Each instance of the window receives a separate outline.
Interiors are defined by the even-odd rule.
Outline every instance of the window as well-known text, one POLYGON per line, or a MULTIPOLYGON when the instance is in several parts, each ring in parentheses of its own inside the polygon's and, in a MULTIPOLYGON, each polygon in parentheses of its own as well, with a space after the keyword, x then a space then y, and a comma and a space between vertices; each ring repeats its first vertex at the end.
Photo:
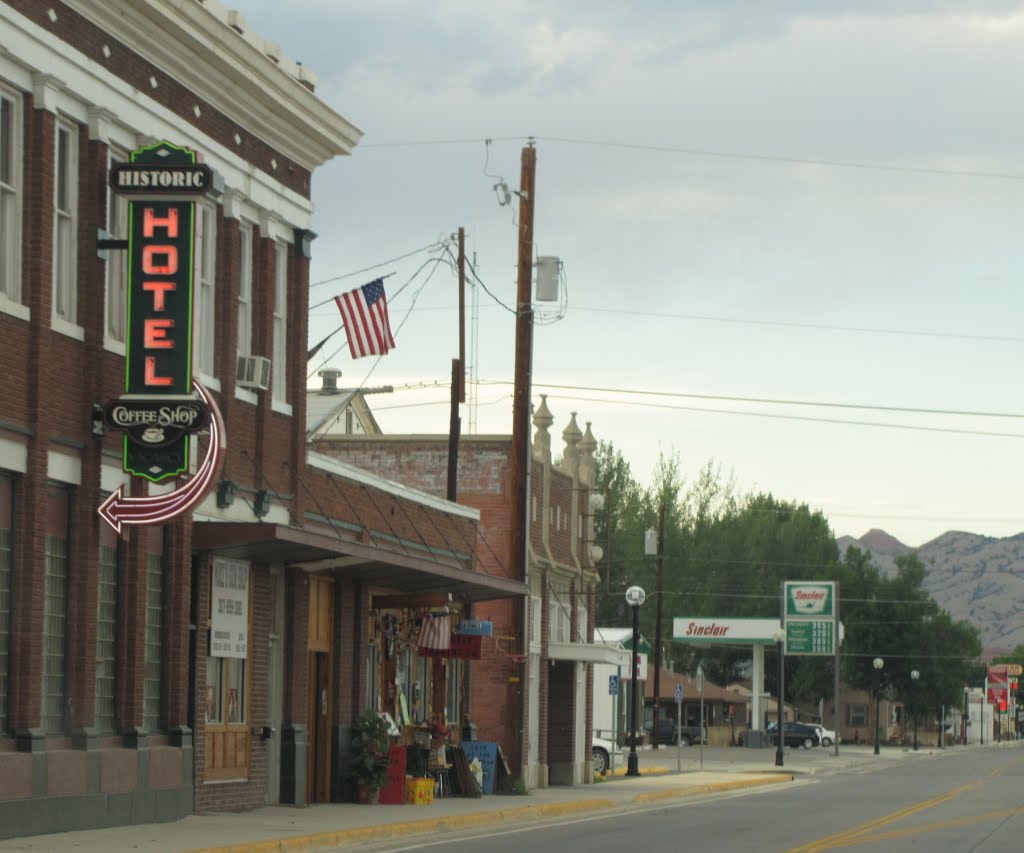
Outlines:
POLYGON ((161 731, 162 665, 163 601, 164 582, 163 528, 150 528, 147 532, 149 537, 146 561, 143 702, 143 727, 148 732, 161 731))
POLYGON ((206 659, 206 680, 203 700, 206 744, 205 763, 205 779, 210 780, 237 779, 248 778, 249 729, 248 721, 248 645, 250 602, 250 564, 237 560, 215 559, 211 574, 211 594, 209 655, 206 659))
POLYGON ((8 704, 10 664, 10 639, 12 603, 11 596, 11 580, 13 572, 13 478, 8 475, 0 474, 0 733, 8 730, 8 704))
POLYGON ((195 207, 196 225, 195 232, 194 311, 195 346, 193 351, 194 369, 208 377, 215 377, 214 347, 215 343, 215 285, 216 263, 216 209, 207 203, 197 203, 195 207))
POLYGON ((449 725, 459 726, 463 720, 462 707, 464 668, 465 661, 457 659, 449 659, 445 667, 447 675, 447 687, 445 719, 449 725))
POLYGON ((20 226, 21 220, 20 199, 21 177, 21 98, 8 90, 0 87, 0 300, 21 303, 20 253, 20 226))
POLYGON ((847 706, 847 726, 864 726, 868 725, 868 705, 865 703, 852 703, 847 706))
POLYGON ((379 677, 380 655, 378 646, 375 641, 368 646, 366 664, 366 687, 363 707, 379 710, 380 704, 378 691, 379 687, 379 677))
POLYGON ((43 729, 48 734, 59 734, 64 732, 65 711, 67 599, 69 551, 69 492, 62 487, 52 486, 48 489, 47 504, 47 523, 45 541, 45 583, 43 621, 42 716, 43 729))
MULTIPOLYGON (((127 306, 127 280, 128 254, 127 250, 110 249, 106 265, 106 319, 105 336, 107 341, 124 345, 126 338, 127 306)), ((128 239, 129 203, 127 197, 114 191, 108 185, 107 194, 107 231, 111 239, 128 239)), ((111 148, 108 160, 108 166, 118 162, 125 162, 129 159, 126 151, 111 148)))
POLYGON ((288 247, 282 244, 275 244, 275 274, 273 320, 272 387, 273 401, 287 402, 287 302, 288 268, 288 247))
POLYGON ((241 356, 247 356, 252 354, 252 312, 253 250, 253 232, 251 224, 242 223, 240 227, 240 281, 237 311, 237 353, 241 356))
POLYGON ((54 317, 70 324, 77 324, 77 223, 78 189, 77 185, 78 165, 78 131, 74 125, 63 121, 58 121, 56 131, 55 182, 54 209, 55 213, 54 232, 54 246, 53 311, 54 317))
POLYGON ((109 525, 100 524, 97 599, 96 672, 95 681, 95 725, 98 732, 109 733, 116 731, 115 703, 116 653, 118 582, 118 536, 109 525))

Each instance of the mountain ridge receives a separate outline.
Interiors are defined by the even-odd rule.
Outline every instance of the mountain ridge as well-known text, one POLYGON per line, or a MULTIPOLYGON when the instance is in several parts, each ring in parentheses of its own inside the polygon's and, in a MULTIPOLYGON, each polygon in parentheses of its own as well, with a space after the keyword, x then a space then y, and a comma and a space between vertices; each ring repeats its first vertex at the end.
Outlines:
POLYGON ((836 538, 842 555, 851 546, 867 552, 885 576, 894 574, 896 557, 916 552, 928 571, 923 587, 940 606, 957 619, 965 619, 978 627, 985 647, 1013 648, 1024 643, 1024 532, 1003 538, 951 530, 917 547, 908 546, 883 530, 874 527, 861 537, 844 536, 836 538))

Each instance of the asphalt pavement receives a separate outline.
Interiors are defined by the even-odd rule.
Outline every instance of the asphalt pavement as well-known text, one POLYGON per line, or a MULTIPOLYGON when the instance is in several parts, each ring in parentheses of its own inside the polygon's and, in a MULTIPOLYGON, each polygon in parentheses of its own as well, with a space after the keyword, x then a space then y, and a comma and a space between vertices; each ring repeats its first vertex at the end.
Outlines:
POLYGON ((782 767, 776 765, 776 749, 673 747, 638 750, 640 776, 625 777, 626 760, 617 760, 615 775, 593 784, 536 789, 525 795, 486 795, 480 798, 438 798, 428 805, 387 805, 327 804, 305 807, 269 806, 245 812, 190 816, 174 822, 24 837, 0 841, 0 851, 58 851, 64 853, 111 853, 116 850, 154 853, 284 853, 330 849, 363 842, 378 841, 427 833, 435 835, 467 828, 539 821, 577 813, 614 810, 702 794, 789 783, 799 776, 871 769, 897 761, 924 760, 940 750, 884 747, 876 757, 871 747, 841 745, 838 757, 832 748, 784 749, 782 767))

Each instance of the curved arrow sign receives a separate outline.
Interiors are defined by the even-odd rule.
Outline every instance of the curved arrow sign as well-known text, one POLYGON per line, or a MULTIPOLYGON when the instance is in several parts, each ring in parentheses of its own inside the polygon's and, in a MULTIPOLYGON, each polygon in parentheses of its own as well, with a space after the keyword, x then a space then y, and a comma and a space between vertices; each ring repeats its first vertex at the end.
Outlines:
POLYGON ((226 444, 224 422, 216 402, 199 382, 193 378, 193 384, 202 400, 210 408, 210 439, 205 458, 194 475, 180 488, 166 494, 138 497, 124 497, 122 485, 102 503, 98 510, 99 514, 119 535, 123 525, 145 525, 161 523, 187 511, 201 501, 219 475, 223 464, 226 444))

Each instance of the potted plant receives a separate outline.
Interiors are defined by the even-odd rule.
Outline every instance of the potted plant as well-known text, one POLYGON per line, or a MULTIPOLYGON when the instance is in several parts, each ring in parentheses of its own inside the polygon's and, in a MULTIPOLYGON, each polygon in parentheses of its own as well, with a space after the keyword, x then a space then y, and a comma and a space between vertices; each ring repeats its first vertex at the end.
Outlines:
POLYGON ((376 803, 381 788, 385 785, 387 777, 387 769, 390 763, 388 752, 390 744, 388 723, 382 715, 372 709, 367 709, 358 718, 353 728, 354 732, 351 744, 347 776, 356 786, 357 801, 361 803, 376 803))

